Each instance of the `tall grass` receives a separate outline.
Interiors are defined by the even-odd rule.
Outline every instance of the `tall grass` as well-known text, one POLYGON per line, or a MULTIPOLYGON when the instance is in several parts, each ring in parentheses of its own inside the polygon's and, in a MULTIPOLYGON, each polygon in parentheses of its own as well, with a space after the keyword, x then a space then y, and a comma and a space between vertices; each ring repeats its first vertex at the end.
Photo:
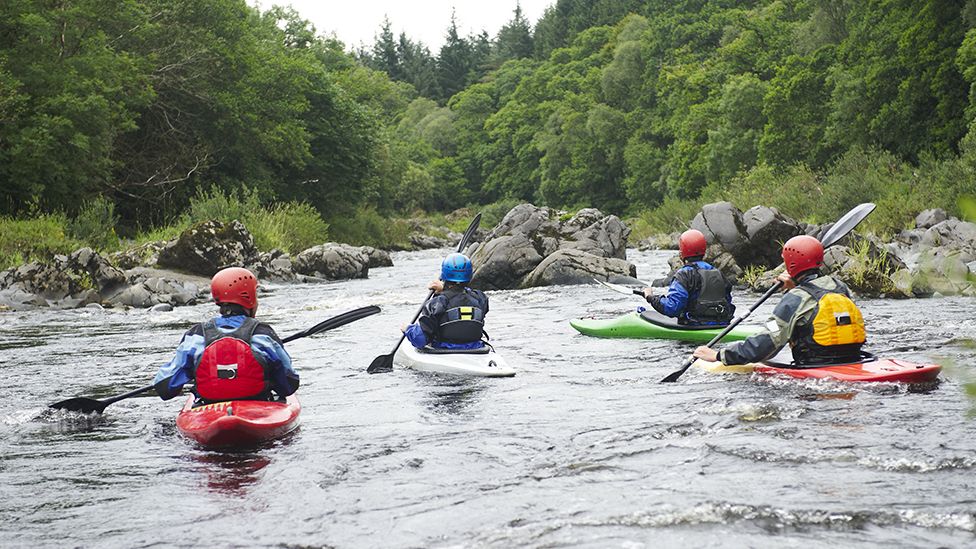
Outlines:
POLYGON ((0 217, 0 269, 6 269, 29 261, 46 260, 56 254, 67 254, 84 244, 68 235, 68 219, 62 214, 40 214, 28 219, 15 219, 0 217))

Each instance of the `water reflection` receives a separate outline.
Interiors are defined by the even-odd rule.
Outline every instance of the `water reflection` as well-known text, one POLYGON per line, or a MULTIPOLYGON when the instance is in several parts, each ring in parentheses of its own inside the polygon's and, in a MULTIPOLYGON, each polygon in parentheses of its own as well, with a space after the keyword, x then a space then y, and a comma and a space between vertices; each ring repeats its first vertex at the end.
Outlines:
POLYGON ((249 488, 259 482, 262 477, 262 470, 270 464, 272 460, 260 452, 204 452, 193 456, 194 461, 202 468, 207 478, 207 487, 210 491, 223 496, 232 496, 238 498, 246 498, 249 488))
POLYGON ((454 416, 466 414, 471 406, 477 401, 486 388, 486 382, 480 379, 425 373, 421 372, 416 374, 425 378, 423 381, 430 384, 427 388, 429 393, 424 405, 433 413, 454 416))

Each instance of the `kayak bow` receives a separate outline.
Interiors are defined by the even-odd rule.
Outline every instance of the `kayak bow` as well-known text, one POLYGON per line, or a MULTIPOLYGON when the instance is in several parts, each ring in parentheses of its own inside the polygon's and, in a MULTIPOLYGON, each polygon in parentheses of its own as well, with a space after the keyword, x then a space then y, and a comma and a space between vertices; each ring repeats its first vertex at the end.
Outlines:
POLYGON ((246 448, 281 437, 298 427, 301 408, 297 395, 288 396, 285 402, 275 402, 256 400, 240 400, 221 402, 193 407, 194 397, 190 396, 176 419, 177 428, 185 436, 208 448, 246 448))

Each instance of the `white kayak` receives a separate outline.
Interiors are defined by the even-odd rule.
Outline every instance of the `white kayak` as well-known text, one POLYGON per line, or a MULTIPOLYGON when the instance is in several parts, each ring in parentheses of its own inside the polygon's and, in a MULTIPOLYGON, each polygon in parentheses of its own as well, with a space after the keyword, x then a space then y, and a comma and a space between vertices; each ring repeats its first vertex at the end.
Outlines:
POLYGON ((515 375, 516 371, 508 365, 504 358, 488 346, 476 350, 464 351, 451 351, 427 348, 420 350, 405 342, 400 346, 393 360, 402 367, 427 372, 484 377, 510 377, 515 375))

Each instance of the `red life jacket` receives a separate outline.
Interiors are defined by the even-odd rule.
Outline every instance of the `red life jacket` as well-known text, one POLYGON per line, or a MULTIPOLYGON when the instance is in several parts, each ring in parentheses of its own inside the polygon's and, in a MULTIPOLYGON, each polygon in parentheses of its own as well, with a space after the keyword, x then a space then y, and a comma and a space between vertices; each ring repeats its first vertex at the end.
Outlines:
POLYGON ((236 331, 226 333, 218 329, 214 320, 210 320, 203 325, 205 349, 195 373, 197 392, 203 399, 216 401, 253 398, 267 391, 269 385, 266 379, 266 365, 251 351, 251 338, 260 322, 248 317, 236 331))

